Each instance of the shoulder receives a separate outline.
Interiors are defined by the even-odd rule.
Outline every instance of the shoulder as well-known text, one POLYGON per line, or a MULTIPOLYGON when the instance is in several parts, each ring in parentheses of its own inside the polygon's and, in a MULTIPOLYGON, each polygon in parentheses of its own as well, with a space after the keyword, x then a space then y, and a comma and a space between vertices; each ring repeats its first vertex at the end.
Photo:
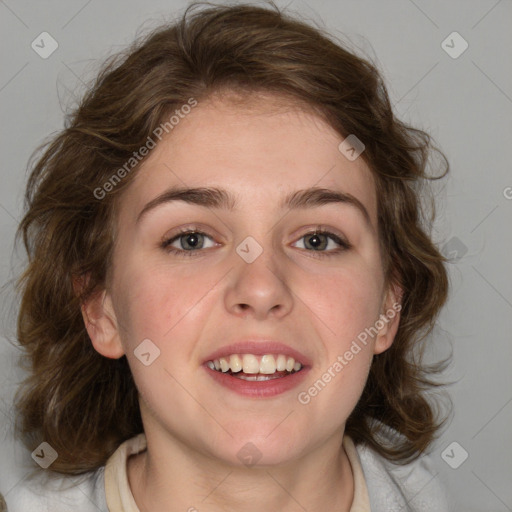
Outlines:
POLYGON ((109 512, 105 501, 104 482, 104 467, 94 472, 79 476, 54 476, 42 475, 29 479, 25 479, 15 486, 5 497, 8 512, 68 512, 72 510, 78 512, 109 512))
MULTIPOLYGON (((453 512, 453 505, 449 504, 447 494, 433 463, 431 455, 424 455, 407 464, 399 464, 389 461, 365 444, 358 444, 356 447, 364 474, 370 500, 372 512, 406 512, 453 512)), ((394 436, 396 432, 389 435, 394 436)), ((384 436, 389 438, 385 433, 384 436)))

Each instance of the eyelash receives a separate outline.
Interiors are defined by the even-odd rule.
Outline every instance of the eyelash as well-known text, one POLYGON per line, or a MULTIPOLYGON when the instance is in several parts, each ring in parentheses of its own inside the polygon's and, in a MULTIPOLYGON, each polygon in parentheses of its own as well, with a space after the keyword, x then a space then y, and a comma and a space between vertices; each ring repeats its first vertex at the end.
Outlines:
MULTIPOLYGON (((306 249, 301 249, 311 253, 313 257, 324 258, 334 256, 344 252, 352 248, 351 244, 342 239, 335 234, 319 226, 315 229, 306 233, 299 238, 299 240, 306 237, 316 235, 325 235, 339 245, 340 247, 334 250, 320 252, 306 249)), ((162 249, 169 253, 181 256, 194 257, 199 256, 201 249, 185 251, 171 246, 172 243, 182 237, 189 234, 197 234, 204 235, 212 239, 208 234, 195 229, 186 228, 171 238, 164 240, 161 245, 162 249)))

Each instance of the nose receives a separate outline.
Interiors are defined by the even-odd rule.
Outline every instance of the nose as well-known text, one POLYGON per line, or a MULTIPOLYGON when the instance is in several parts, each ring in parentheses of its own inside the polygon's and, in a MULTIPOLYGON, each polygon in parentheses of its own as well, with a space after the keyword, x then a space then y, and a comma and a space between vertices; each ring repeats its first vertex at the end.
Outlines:
POLYGON ((251 263, 247 262, 237 254, 235 254, 235 268, 229 274, 231 279, 225 294, 225 301, 226 307, 232 314, 243 317, 251 316, 255 319, 262 320, 270 316, 280 318, 289 314, 293 306, 293 295, 288 282, 289 274, 283 262, 277 262, 277 255, 269 248, 265 248, 262 253, 251 263))

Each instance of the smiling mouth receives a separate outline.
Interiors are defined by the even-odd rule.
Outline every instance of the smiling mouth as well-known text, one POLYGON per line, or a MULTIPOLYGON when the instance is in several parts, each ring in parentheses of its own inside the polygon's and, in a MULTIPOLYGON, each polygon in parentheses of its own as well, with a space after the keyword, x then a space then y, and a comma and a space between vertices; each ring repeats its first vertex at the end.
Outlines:
POLYGON ((233 373, 232 371, 224 372, 220 372, 226 374, 239 379, 249 381, 266 381, 274 379, 282 378, 292 374, 297 373, 294 369, 290 372, 287 371, 277 372, 271 375, 267 374, 247 374, 242 371, 237 373, 233 373))
POLYGON ((260 357, 252 354, 234 354, 227 356, 205 362, 209 368, 220 373, 224 373, 238 379, 249 381, 265 381, 282 378, 298 372, 302 370, 302 364, 291 357, 280 354, 276 355, 272 354, 267 354, 260 357))

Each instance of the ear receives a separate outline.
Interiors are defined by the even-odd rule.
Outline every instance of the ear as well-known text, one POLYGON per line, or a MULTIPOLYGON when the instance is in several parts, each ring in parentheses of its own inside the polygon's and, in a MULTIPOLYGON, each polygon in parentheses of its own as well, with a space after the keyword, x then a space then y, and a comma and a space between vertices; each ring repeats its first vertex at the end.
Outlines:
MULTIPOLYGON (((99 290, 86 299, 81 305, 81 310, 85 326, 93 346, 97 352, 105 357, 113 359, 118 359, 124 355, 124 351, 120 339, 117 320, 112 305, 112 301, 109 293, 105 290, 99 290)), ((83 281, 80 279, 74 281, 74 285, 75 291, 83 285, 83 281)))
POLYGON ((379 319, 376 323, 379 331, 375 339, 374 348, 374 354, 379 354, 389 349, 393 342, 397 332, 400 320, 400 312, 402 308, 402 304, 403 290, 399 285, 393 284, 389 286, 382 303, 381 313, 379 319))

